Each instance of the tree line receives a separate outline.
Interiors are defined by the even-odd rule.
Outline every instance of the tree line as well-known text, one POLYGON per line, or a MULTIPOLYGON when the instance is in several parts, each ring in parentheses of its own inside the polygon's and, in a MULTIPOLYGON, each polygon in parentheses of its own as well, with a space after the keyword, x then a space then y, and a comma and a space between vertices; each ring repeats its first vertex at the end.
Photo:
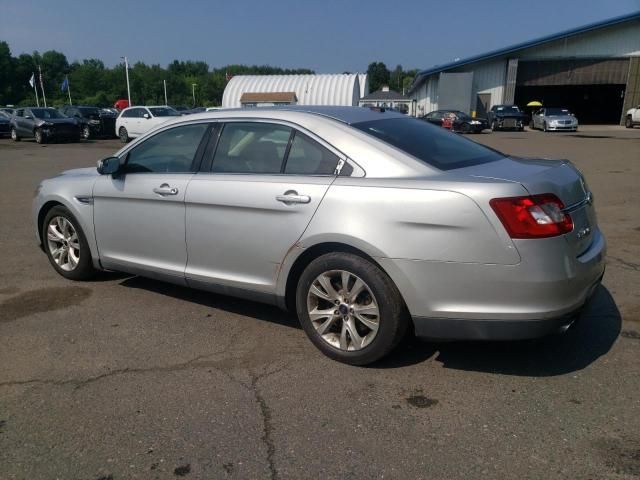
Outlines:
MULTIPOLYGON (((34 73, 40 97, 41 93, 37 67, 41 68, 48 106, 59 106, 68 103, 68 92, 60 90, 64 79, 68 78, 73 103, 105 107, 110 106, 119 98, 127 98, 124 62, 109 68, 101 60, 93 58, 70 63, 63 53, 53 50, 13 56, 7 42, 0 40, 0 105, 26 106, 35 104, 35 93, 29 82, 34 73)), ((205 61, 174 61, 165 67, 158 64, 148 65, 141 61, 128 66, 132 103, 141 105, 164 104, 164 82, 166 80, 168 103, 174 105, 193 105, 192 84, 196 84, 195 90, 196 106, 217 106, 221 104, 223 91, 229 78, 235 75, 304 74, 314 74, 313 70, 304 68, 290 69, 269 66, 231 65, 212 69, 205 61)), ((368 67, 370 90, 375 91, 385 84, 398 91, 410 84, 416 71, 404 71, 400 65, 390 72, 383 62, 373 62, 368 67)))

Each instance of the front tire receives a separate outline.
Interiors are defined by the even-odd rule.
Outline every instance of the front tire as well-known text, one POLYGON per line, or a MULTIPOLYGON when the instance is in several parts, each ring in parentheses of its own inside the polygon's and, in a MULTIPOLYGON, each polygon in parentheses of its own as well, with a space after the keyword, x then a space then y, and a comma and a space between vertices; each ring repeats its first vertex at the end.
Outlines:
POLYGON ((44 136, 41 130, 42 129, 36 129, 34 133, 34 135, 36 143, 41 144, 45 143, 44 136))
POLYGON ((10 132, 11 138, 14 142, 19 142, 21 139, 17 133, 16 129, 15 128, 11 128, 11 134, 10 132))
POLYGON ((128 133, 125 127, 121 127, 119 130, 119 136, 121 143, 127 143, 130 139, 128 135, 128 133))
POLYGON ((41 226, 42 238, 45 251, 50 262, 56 271, 65 278, 73 280, 86 280, 95 276, 96 272, 93 266, 90 250, 84 233, 77 220, 67 208, 62 206, 55 206, 46 215, 41 226))
POLYGON ((462 123, 460 127, 462 133, 466 134, 470 132, 470 124, 465 122, 466 123, 462 123))
POLYGON ((544 122, 543 123, 543 132, 548 132, 547 125, 546 121, 544 122))
POLYGON ((85 125, 82 129, 81 138, 85 140, 87 140, 90 138, 91 134, 90 129, 88 125, 85 125))
POLYGON ((633 122, 631 117, 629 116, 627 116, 625 120, 625 127, 628 128, 633 128, 633 122))
POLYGON ((365 365, 377 361, 389 353, 403 339, 408 323, 408 314, 400 294, 390 278, 375 264, 359 256, 349 253, 338 252, 323 255, 310 263, 299 278, 296 295, 296 310, 303 328, 314 345, 326 355, 334 360, 353 365, 365 365))

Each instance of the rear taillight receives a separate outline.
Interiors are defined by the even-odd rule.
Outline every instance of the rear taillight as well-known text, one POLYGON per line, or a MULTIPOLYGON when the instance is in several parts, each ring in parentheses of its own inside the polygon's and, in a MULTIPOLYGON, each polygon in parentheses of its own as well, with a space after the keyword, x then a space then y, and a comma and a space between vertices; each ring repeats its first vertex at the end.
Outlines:
POLYGON ((573 228, 573 222, 570 216, 562 211, 564 207, 563 203, 555 194, 543 194, 538 195, 519 197, 497 198, 490 200, 491 206, 501 221, 511 238, 522 239, 541 238, 557 236, 570 232, 573 228))

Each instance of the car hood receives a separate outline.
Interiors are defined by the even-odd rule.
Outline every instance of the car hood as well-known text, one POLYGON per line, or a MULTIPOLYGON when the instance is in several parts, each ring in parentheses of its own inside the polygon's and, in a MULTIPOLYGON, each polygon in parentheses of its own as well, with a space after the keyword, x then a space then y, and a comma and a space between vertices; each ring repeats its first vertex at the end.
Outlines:
POLYGON ((38 119, 36 120, 38 124, 46 123, 59 124, 77 124, 76 120, 72 118, 55 118, 53 119, 38 119))
POLYGON ((575 119, 575 117, 570 115, 549 115, 545 117, 545 118, 553 120, 570 120, 575 119))
POLYGON ((95 167, 86 167, 84 168, 80 168, 67 170, 60 173, 60 175, 67 176, 98 176, 99 174, 95 167))
POLYGON ((496 112, 496 116, 501 117, 525 117, 525 114, 521 112, 502 112, 498 111, 500 112, 496 112))

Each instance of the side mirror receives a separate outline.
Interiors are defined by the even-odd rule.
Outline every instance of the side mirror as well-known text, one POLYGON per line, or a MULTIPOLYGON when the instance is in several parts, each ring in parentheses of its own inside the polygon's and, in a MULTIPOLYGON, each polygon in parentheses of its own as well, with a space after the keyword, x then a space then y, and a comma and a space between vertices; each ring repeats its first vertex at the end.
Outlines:
POLYGON ((99 174, 103 175, 107 175, 114 174, 118 172, 120 168, 120 159, 117 157, 108 157, 97 162, 97 170, 99 174))
POLYGON ((147 113, 146 112, 143 116, 143 118, 148 119, 150 119, 150 115, 147 113))

